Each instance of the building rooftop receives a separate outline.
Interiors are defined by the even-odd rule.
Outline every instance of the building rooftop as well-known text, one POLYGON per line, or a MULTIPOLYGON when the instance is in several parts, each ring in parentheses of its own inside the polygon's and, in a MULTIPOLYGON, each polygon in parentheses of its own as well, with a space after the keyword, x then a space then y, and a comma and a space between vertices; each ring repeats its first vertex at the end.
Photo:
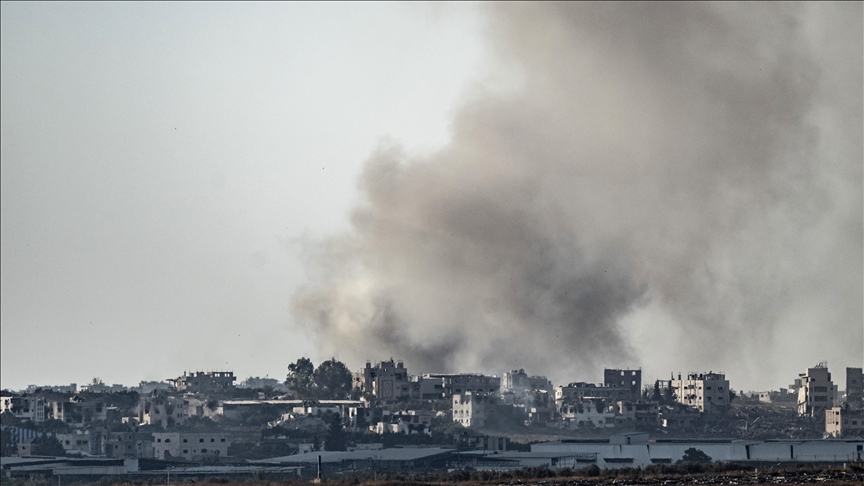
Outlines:
POLYGON ((249 462, 269 464, 316 464, 320 455, 322 463, 336 463, 344 461, 361 460, 402 461, 412 461, 455 452, 455 449, 435 448, 397 448, 373 450, 358 450, 350 452, 332 451, 320 451, 273 458, 249 462))

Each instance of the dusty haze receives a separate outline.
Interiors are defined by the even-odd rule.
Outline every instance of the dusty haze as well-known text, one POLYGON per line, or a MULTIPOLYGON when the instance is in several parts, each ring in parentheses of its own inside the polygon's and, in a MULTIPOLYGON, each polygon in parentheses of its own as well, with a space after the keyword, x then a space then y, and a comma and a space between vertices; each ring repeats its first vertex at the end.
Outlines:
POLYGON ((359 184, 366 201, 352 212, 353 232, 311 245, 307 254, 312 282, 294 297, 295 310, 318 336, 322 355, 336 355, 356 366, 365 359, 402 358, 413 372, 450 371, 499 372, 519 366, 557 381, 596 380, 603 366, 654 366, 654 371, 725 369, 732 380, 757 371, 782 387, 806 366, 825 358, 834 366, 862 366, 862 339, 862 4, 579 4, 501 4, 488 10, 487 39, 512 77, 510 88, 472 91, 453 119, 451 144, 432 155, 416 156, 396 142, 383 144, 367 161, 359 184))

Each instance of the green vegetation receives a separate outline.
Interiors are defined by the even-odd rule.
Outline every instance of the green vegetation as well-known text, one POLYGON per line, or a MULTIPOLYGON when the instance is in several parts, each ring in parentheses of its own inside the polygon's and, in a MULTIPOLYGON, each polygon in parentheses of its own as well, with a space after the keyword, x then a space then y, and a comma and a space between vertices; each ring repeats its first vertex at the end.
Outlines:
POLYGON ((326 400, 345 399, 349 398, 351 390, 351 373, 345 364, 333 358, 322 363, 316 368, 309 358, 303 357, 288 366, 288 373, 285 383, 289 390, 296 398, 304 400, 326 400))

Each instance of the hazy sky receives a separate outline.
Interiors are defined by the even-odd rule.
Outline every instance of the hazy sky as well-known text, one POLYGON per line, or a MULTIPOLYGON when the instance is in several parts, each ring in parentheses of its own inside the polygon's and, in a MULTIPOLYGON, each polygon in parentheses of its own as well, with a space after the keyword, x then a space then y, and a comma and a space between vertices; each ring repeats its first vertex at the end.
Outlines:
POLYGON ((447 142, 449 117, 461 94, 483 71, 483 52, 473 8, 391 4, 215 3, 2 3, 2 375, 2 387, 88 381, 94 376, 128 384, 176 376, 184 370, 229 369, 243 378, 251 374, 283 377, 288 363, 305 354, 318 358, 313 335, 296 329, 289 311, 291 294, 305 281, 297 241, 345 229, 362 164, 383 137, 393 137, 422 153, 447 142))
POLYGON ((497 373, 527 363, 557 381, 602 381, 595 366, 642 366, 647 377, 666 377, 670 371, 725 370, 737 390, 784 387, 807 366, 826 359, 840 381, 843 367, 864 363, 864 317, 862 313, 862 5, 776 6, 502 6, 371 3, 2 3, 2 104, 2 282, 0 387, 88 382, 92 377, 128 385, 177 376, 185 370, 233 370, 236 375, 284 378, 287 364, 304 355, 318 361, 334 355, 356 368, 366 359, 402 358, 412 373, 421 365, 497 373), (540 358, 518 360, 520 350, 540 358))

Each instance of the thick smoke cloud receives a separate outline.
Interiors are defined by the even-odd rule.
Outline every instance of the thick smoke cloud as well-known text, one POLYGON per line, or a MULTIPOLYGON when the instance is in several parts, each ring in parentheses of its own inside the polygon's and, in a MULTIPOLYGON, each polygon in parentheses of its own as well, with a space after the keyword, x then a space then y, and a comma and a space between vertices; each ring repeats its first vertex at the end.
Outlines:
POLYGON ((860 356, 862 336, 862 235, 861 4, 835 6, 618 3, 538 4, 497 5, 489 11, 488 38, 499 58, 519 76, 518 90, 475 94, 454 117, 452 143, 431 156, 411 157, 396 144, 383 146, 369 158, 359 183, 366 200, 352 213, 353 233, 320 244, 310 256, 313 283, 295 297, 295 308, 317 331, 323 351, 359 364, 363 360, 399 356, 416 372, 467 370, 498 372, 518 366, 562 380, 593 377, 602 366, 636 365, 647 353, 677 353, 683 363, 754 366, 788 344, 788 335, 806 336, 807 326, 848 335, 838 343, 844 356, 860 356), (656 332, 679 335, 676 349, 639 350, 622 321, 645 309, 657 309, 669 318, 656 332))

